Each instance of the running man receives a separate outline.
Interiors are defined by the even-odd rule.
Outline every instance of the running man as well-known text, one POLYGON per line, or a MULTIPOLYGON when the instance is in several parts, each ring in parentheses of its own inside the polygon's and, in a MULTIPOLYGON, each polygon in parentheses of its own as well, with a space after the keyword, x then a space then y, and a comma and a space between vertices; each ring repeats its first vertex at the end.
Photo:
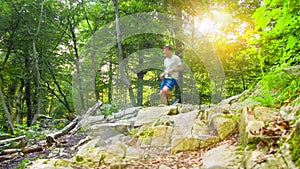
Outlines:
MULTIPOLYGON (((164 105, 166 105, 168 104, 167 99, 167 97, 172 97, 172 94, 170 93, 170 89, 171 91, 177 83, 178 78, 179 76, 179 72, 182 71, 183 71, 183 66, 180 58, 177 56, 173 54, 173 51, 171 46, 165 46, 163 50, 166 57, 164 61, 164 65, 165 69, 163 73, 159 75, 162 80, 160 88, 160 94, 161 100, 164 105)), ((173 102, 173 103, 177 103, 179 100, 179 98, 176 98, 173 102)))

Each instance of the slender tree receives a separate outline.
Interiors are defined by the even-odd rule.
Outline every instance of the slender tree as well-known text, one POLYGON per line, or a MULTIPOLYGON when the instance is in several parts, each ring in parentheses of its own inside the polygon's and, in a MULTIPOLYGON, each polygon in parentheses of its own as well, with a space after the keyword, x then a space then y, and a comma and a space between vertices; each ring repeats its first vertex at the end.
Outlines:
POLYGON ((112 0, 114 6, 116 18, 116 24, 117 40, 119 55, 120 64, 119 67, 121 78, 124 84, 125 84, 129 91, 130 99, 132 106, 136 106, 136 104, 133 89, 130 83, 126 77, 125 72, 125 65, 123 61, 124 60, 122 44, 122 38, 120 24, 120 15, 118 5, 118 0, 112 0))

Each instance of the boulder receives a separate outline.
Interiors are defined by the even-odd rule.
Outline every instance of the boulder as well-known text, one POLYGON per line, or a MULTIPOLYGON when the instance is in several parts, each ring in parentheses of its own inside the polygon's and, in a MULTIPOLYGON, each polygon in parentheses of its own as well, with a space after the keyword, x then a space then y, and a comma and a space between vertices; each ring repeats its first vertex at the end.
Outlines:
POLYGON ((240 152, 237 149, 237 147, 226 144, 225 144, 214 148, 205 153, 203 160, 203 167, 207 169, 224 169, 231 168, 229 169, 239 168, 239 164, 241 160, 242 157, 240 152))
POLYGON ((277 153, 275 154, 266 154, 261 151, 253 150, 255 151, 251 151, 245 152, 245 153, 243 161, 243 168, 263 169, 284 168, 298 168, 291 163, 285 160, 284 156, 281 156, 283 155, 277 153))
POLYGON ((133 126, 129 123, 107 123, 103 124, 97 124, 90 127, 90 131, 89 135, 92 137, 100 137, 105 140, 106 139, 117 135, 121 133, 128 133, 133 126))
POLYGON ((247 168, 259 169, 260 168, 260 164, 257 163, 261 160, 258 159, 261 157, 263 157, 263 153, 259 151, 247 151, 249 152, 244 152, 243 164, 244 165, 240 167, 247 168))
POLYGON ((188 104, 182 104, 179 109, 179 113, 185 113, 193 111, 200 108, 199 107, 199 106, 188 104))
POLYGON ((272 121, 274 119, 276 111, 270 108, 261 106, 257 106, 259 107, 255 107, 253 111, 255 119, 259 121, 272 121))
POLYGON ((199 118, 197 118, 194 122, 193 127, 192 125, 191 133, 192 137, 196 137, 195 138, 205 135, 203 136, 208 135, 209 135, 210 128, 209 130, 209 128, 205 122, 199 118))
POLYGON ((169 147, 171 143, 171 138, 173 130, 173 127, 162 125, 161 125, 153 127, 151 126, 148 128, 142 128, 144 129, 143 131, 139 131, 136 135, 137 138, 138 136, 137 144, 138 146, 143 147, 169 147))
POLYGON ((212 118, 210 122, 209 123, 212 128, 217 132, 219 138, 222 140, 228 136, 234 130, 236 126, 236 123, 232 118, 223 116, 217 116, 213 118, 212 118))
POLYGON ((124 159, 126 159, 128 161, 143 159, 146 156, 148 156, 146 152, 144 150, 132 147, 128 147, 126 150, 126 155, 125 153, 124 159))
POLYGON ((134 125, 137 126, 142 126, 144 124, 156 121, 158 118, 159 117, 169 111, 168 105, 163 107, 151 107, 143 109, 139 111, 137 117, 136 117, 130 120, 135 121, 134 125))
POLYGON ((172 106, 167 106, 169 107, 169 111, 168 111, 167 115, 175 115, 179 114, 179 110, 178 109, 179 105, 174 105, 172 106))
POLYGON ((261 103, 251 98, 246 98, 248 99, 243 100, 245 101, 233 103, 230 107, 230 111, 237 112, 239 113, 243 111, 242 110, 246 107, 251 107, 259 105, 261 105, 261 103))
POLYGON ((194 111, 186 113, 176 115, 173 120, 174 122, 174 128, 173 132, 172 137, 171 139, 173 140, 176 138, 191 138, 192 136, 192 132, 191 132, 194 125, 194 122, 198 116, 199 113, 198 110, 194 110, 194 111))
POLYGON ((243 111, 240 118, 239 131, 239 141, 243 144, 241 145, 245 146, 249 143, 251 143, 257 140, 258 137, 252 134, 253 133, 255 133, 259 135, 259 129, 264 126, 264 122, 260 121, 257 121, 254 116, 254 113, 249 109, 251 108, 246 107, 243 111))
POLYGON ((151 147, 167 147, 171 145, 171 135, 172 137, 173 128, 168 126, 158 126, 153 128, 153 134, 151 142, 151 147))
POLYGON ((263 137, 261 132, 260 131, 263 126, 264 128, 264 122, 260 121, 252 120, 254 121, 249 121, 246 127, 245 131, 246 135, 245 134, 246 140, 245 144, 246 143, 248 144, 257 142, 263 137))
POLYGON ((298 103, 297 102, 295 106, 291 106, 287 105, 288 106, 282 106, 280 110, 280 113, 281 117, 285 119, 286 120, 291 120, 295 119, 295 118, 297 114, 298 111, 299 113, 300 109, 300 104, 298 103))
POLYGON ((194 137, 186 138, 188 137, 180 138, 175 138, 173 141, 172 139, 171 152, 173 154, 180 152, 187 151, 196 150, 200 148, 208 146, 215 143, 219 141, 219 139, 220 138, 211 136, 209 137, 200 137, 196 138, 194 137))

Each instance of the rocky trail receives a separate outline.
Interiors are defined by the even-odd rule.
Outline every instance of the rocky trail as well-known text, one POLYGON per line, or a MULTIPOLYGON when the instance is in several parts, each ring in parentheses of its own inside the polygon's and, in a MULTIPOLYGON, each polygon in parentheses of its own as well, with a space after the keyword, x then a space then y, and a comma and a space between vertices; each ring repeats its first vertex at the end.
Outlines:
POLYGON ((34 169, 55 168, 59 169, 74 168, 82 169, 95 168, 156 168, 160 169, 215 168, 258 169, 281 168, 299 168, 299 164, 300 122, 299 118, 300 106, 300 97, 298 96, 286 101, 281 105, 275 108, 266 106, 252 98, 265 93, 259 85, 255 89, 226 99, 215 105, 204 105, 178 104, 170 106, 134 107, 120 111, 107 117, 103 116, 99 107, 102 103, 97 103, 87 111, 87 113, 73 121, 61 131, 48 135, 44 141, 47 145, 43 151, 23 155, 18 155, 14 158, 1 163, 1 168, 16 168, 18 163, 24 167, 34 169), (25 158, 29 164, 23 164, 25 158))

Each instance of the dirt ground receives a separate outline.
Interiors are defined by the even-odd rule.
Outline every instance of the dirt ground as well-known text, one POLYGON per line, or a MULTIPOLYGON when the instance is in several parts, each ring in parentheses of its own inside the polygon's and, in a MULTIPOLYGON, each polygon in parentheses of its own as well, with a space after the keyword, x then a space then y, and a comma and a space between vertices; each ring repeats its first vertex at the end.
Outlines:
POLYGON ((64 152, 62 156, 57 155, 55 156, 49 157, 51 150, 47 148, 44 149, 44 151, 40 151, 26 154, 22 155, 22 154, 17 155, 15 158, 5 161, 1 162, 0 165, 0 169, 14 169, 20 166, 20 164, 23 160, 27 158, 28 159, 31 161, 38 158, 48 159, 51 158, 71 158, 72 154, 76 152, 70 148, 74 147, 82 138, 83 140, 86 136, 86 134, 80 133, 78 134, 70 135, 66 135, 59 138, 59 139, 61 142, 59 146, 59 148, 64 148, 64 152))

